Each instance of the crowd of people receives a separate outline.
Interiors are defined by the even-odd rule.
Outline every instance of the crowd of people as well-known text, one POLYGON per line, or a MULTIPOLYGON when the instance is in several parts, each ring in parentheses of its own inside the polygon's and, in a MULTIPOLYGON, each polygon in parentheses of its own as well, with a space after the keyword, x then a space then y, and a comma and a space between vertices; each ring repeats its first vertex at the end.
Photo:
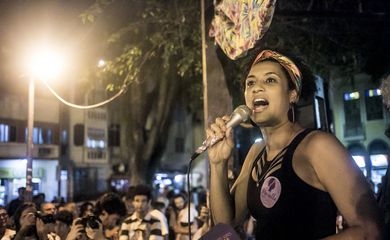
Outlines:
POLYGON ((0 205, 0 239, 4 240, 13 239, 42 239, 47 240, 102 239, 137 240, 145 239, 164 240, 184 240, 189 239, 189 233, 196 240, 208 230, 208 210, 206 206, 206 195, 203 191, 196 193, 197 203, 187 203, 187 192, 167 188, 156 196, 152 196, 155 190, 145 185, 136 185, 128 188, 127 193, 122 195, 113 192, 105 193, 95 200, 76 203, 72 202, 44 201, 44 195, 40 194, 40 197, 34 196, 31 202, 25 200, 25 187, 18 188, 19 197, 11 201, 6 207, 0 205), (188 206, 190 210, 190 223, 188 219, 188 206))

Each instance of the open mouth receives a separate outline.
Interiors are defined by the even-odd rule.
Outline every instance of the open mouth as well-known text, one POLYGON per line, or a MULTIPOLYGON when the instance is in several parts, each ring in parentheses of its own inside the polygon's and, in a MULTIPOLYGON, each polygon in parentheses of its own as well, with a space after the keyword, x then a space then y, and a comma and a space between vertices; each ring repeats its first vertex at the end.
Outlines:
POLYGON ((253 104, 255 108, 264 106, 268 106, 269 104, 269 102, 267 100, 263 99, 255 99, 253 102, 253 104))

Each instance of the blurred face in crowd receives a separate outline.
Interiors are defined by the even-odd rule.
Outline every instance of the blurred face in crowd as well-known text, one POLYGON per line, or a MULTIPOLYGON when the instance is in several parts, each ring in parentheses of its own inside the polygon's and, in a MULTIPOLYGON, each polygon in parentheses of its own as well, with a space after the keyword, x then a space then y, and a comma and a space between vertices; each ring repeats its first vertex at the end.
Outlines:
POLYGON ((181 197, 177 197, 174 199, 174 203, 177 209, 181 210, 182 209, 185 207, 185 202, 183 198, 181 197))
POLYGON ((73 202, 69 202, 71 203, 67 203, 64 207, 64 210, 68 210, 68 211, 72 212, 73 216, 76 218, 78 215, 78 210, 77 205, 73 202))
POLYGON ((34 207, 30 207, 23 210, 23 211, 20 218, 20 224, 21 226, 30 225, 35 225, 36 221, 35 213, 37 212, 36 208, 34 207))
POLYGON ((142 216, 146 214, 149 209, 151 201, 149 200, 147 196, 143 195, 136 195, 135 197, 134 195, 133 203, 134 209, 137 214, 142 216))
POLYGON ((41 209, 44 214, 50 214, 55 215, 57 211, 56 206, 52 203, 44 203, 43 205, 42 203, 41 209))
POLYGON ((68 234, 70 230, 70 226, 69 226, 65 223, 61 221, 58 221, 57 219, 55 226, 55 233, 59 236, 60 236, 61 239, 66 239, 66 237, 68 234))
POLYGON ((19 188, 18 191, 19 199, 23 200, 24 198, 26 189, 24 188, 19 188))
POLYGON ((8 218, 8 215, 6 209, 0 209, 0 228, 5 228, 7 225, 9 216, 8 218))
POLYGON ((102 223, 102 224, 105 228, 115 226, 117 222, 120 218, 120 215, 116 213, 110 214, 103 210, 99 217, 102 223))
POLYGON ((82 217, 88 216, 89 215, 93 215, 94 208, 93 205, 89 205, 91 204, 87 205, 87 207, 84 212, 82 217))

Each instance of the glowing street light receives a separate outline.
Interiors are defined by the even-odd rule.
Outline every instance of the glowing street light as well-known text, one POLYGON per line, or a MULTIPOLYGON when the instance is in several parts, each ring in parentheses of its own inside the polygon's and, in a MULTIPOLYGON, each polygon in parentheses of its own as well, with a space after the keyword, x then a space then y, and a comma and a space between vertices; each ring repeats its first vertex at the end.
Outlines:
POLYGON ((26 153, 27 157, 26 176, 26 195, 27 201, 31 201, 32 197, 32 183, 33 161, 33 141, 34 105, 35 83, 35 79, 47 80, 55 77, 59 75, 63 69, 64 63, 64 59, 60 52, 52 50, 46 47, 47 48, 38 48, 33 52, 29 56, 29 60, 27 63, 27 67, 29 70, 29 79, 28 102, 28 128, 27 149, 26 153))
POLYGON ((100 68, 104 67, 106 64, 105 60, 101 59, 97 62, 99 63, 96 65, 100 68))

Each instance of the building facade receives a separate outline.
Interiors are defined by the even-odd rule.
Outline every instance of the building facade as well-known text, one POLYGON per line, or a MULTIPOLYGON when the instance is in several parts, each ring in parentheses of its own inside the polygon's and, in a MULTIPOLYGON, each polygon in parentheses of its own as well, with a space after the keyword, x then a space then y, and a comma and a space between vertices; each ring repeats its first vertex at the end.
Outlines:
MULTIPOLYGON (((27 162, 26 158, 27 136, 27 96, 16 94, 8 94, 3 92, 0 96, 0 107, 1 105, 0 117, 0 204, 3 205, 18 196, 17 191, 19 187, 25 186, 26 166, 27 162)), ((47 199, 51 200, 58 195, 60 183, 59 169, 60 155, 60 137, 59 103, 50 98, 44 97, 40 97, 35 99, 35 119, 33 133, 33 142, 34 146, 33 153, 33 194, 44 192, 47 199)))
POLYGON ((383 106, 381 92, 379 89, 380 82, 374 83, 367 74, 358 74, 349 79, 345 80, 339 79, 331 82, 329 93, 333 114, 334 131, 337 137, 349 151, 358 165, 377 192, 382 180, 382 176, 386 173, 388 163, 390 139, 386 134, 389 128, 390 119, 388 110, 383 106))

